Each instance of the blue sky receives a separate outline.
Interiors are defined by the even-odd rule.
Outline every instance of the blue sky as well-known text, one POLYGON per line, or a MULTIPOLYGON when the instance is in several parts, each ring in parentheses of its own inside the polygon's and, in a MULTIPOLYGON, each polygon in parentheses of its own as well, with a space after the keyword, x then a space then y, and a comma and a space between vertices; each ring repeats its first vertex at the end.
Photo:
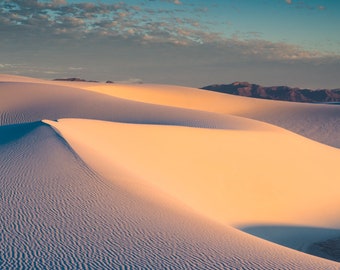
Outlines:
POLYGON ((209 0, 158 0, 100 1, 62 0, 45 1, 31 0, 0 1, 0 72, 47 78, 74 76, 100 80, 141 80, 147 82, 177 84, 192 86, 202 86, 212 83, 227 83, 239 80, 269 85, 284 84, 294 86, 316 88, 335 88, 340 87, 338 72, 340 68, 340 20, 338 15, 340 11, 340 1, 334 0, 209 0))

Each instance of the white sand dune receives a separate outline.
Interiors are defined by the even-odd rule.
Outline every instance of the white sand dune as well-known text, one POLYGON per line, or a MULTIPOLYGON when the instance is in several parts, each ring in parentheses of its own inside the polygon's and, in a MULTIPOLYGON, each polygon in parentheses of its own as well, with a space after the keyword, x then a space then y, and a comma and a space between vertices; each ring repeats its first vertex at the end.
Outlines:
MULTIPOLYGON (((248 128, 251 121, 234 116, 174 107, 165 106, 128 100, 95 93, 72 87, 49 84, 35 83, 34 82, 28 83, 4 82, 0 84, 0 125, 6 125, 39 121, 43 119, 55 119, 71 117, 112 121, 130 123, 177 125, 197 127, 216 128, 222 129, 227 128, 235 128, 239 129, 248 128)), ((255 128, 261 124, 257 124, 252 126, 255 128)))
POLYGON ((335 177, 337 165, 340 159, 340 150, 323 145, 286 131, 277 129, 251 130, 218 130, 154 125, 126 124, 79 119, 62 119, 57 122, 45 121, 55 128, 87 164, 108 178, 115 174, 117 167, 127 169, 159 189, 200 212, 225 224, 256 223, 284 223, 317 226, 340 226, 340 218, 335 214, 340 207, 338 186, 340 181, 335 177), (310 164, 315 164, 311 169, 310 164))
POLYGON ((126 85, 106 85, 89 83, 53 82, 16 76, 0 75, 0 201, 1 208, 0 269, 94 269, 340 269, 339 263, 306 254, 313 243, 338 236, 340 220, 337 214, 340 205, 337 167, 340 156, 340 150, 319 142, 339 147, 337 139, 332 138, 340 128, 337 106, 325 106, 247 99, 176 86, 126 85), (232 226, 247 226, 250 233, 274 242, 270 242, 242 232, 232 226), (314 121, 329 130, 312 129, 314 121), (304 137, 293 133, 298 123, 304 137), (272 124, 283 123, 280 128, 272 124), (311 232, 310 226, 319 228, 311 232))
POLYGON ((312 104, 277 101, 250 98, 218 93, 203 90, 199 90, 191 88, 165 85, 141 85, 137 87, 133 85, 100 85, 96 84, 87 86, 83 84, 79 87, 97 92, 108 94, 116 97, 155 104, 178 107, 230 115, 236 115, 267 122, 284 128, 312 139, 335 147, 340 148, 340 106, 336 105, 312 104))

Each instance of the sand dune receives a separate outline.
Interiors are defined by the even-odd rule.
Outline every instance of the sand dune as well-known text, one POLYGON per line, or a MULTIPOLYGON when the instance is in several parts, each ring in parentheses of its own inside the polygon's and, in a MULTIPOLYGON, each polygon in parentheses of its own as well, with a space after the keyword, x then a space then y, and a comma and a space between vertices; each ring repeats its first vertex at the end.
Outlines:
POLYGON ((160 269, 168 268, 185 269, 189 268, 210 269, 232 268, 241 269, 279 269, 283 266, 294 269, 325 269, 337 269, 337 264, 289 250, 244 234, 228 227, 223 227, 200 217, 182 208, 167 207, 165 203, 156 203, 136 196, 112 182, 108 182, 86 166, 52 130, 41 124, 32 124, 30 132, 19 139, 1 145, 1 202, 2 208, 1 269, 64 268, 71 266, 75 268, 115 268, 121 265, 134 269, 141 267, 160 269))
POLYGON ((339 149, 321 143, 337 146, 339 124, 338 107, 253 100, 175 86, 139 85, 105 85, 89 83, 53 82, 16 76, 0 75, 0 201, 1 208, 0 269, 84 268, 109 269, 312 269, 340 269, 339 263, 306 254, 298 251, 310 252, 313 243, 337 237, 340 225, 337 210, 340 206, 337 167, 340 156, 339 149), (291 132, 299 123, 305 137, 291 132), (241 232, 239 227, 266 240, 241 232), (315 123, 324 125, 313 129, 315 123))
POLYGON ((335 214, 340 206, 338 187, 338 180, 335 176, 337 165, 340 159, 340 151, 282 130, 217 130, 180 127, 123 124, 99 121, 72 119, 62 119, 57 122, 47 122, 59 131, 86 163, 109 178, 115 173, 116 167, 122 167, 136 174, 152 185, 212 218, 227 224, 254 223, 283 223, 326 226, 340 226, 340 220, 335 214), (311 169, 310 164, 319 164, 311 169))
POLYGON ((230 115, 236 115, 267 122, 287 129, 312 139, 335 147, 340 148, 340 106, 336 105, 312 104, 298 103, 257 99, 224 94, 184 87, 164 85, 142 85, 137 87, 133 85, 93 85, 87 86, 83 84, 82 88, 114 96, 137 101, 148 102, 154 104, 165 105, 230 115))
MULTIPOLYGON (((70 87, 37 83, 28 83, 4 82, 0 84, 0 93, 2 98, 0 100, 0 125, 6 125, 39 121, 43 119, 53 119, 73 117, 131 123, 158 124, 213 128, 227 129, 234 128, 240 129, 249 127, 251 121, 230 115, 222 115, 209 112, 159 105, 128 100, 82 90, 74 87, 70 87)), ((256 129, 257 124, 252 126, 256 129)))

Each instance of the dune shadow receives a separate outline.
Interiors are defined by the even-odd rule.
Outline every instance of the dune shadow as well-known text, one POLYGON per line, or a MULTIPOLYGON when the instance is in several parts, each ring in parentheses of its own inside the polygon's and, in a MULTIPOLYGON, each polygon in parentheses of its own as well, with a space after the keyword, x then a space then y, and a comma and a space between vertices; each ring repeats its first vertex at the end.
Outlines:
POLYGON ((340 235, 339 237, 328 239, 327 240, 314 243, 310 246, 306 252, 307 253, 324 258, 340 262, 340 235))
POLYGON ((280 225, 258 225, 256 226, 250 226, 240 227, 239 229, 247 233, 272 242, 290 248, 312 255, 340 262, 340 229, 325 228, 317 227, 292 226, 280 225))
POLYGON ((14 124, 10 125, 0 126, 0 145, 9 143, 14 141, 24 136, 40 126, 45 125, 45 124, 40 121, 35 122, 18 124, 14 124))

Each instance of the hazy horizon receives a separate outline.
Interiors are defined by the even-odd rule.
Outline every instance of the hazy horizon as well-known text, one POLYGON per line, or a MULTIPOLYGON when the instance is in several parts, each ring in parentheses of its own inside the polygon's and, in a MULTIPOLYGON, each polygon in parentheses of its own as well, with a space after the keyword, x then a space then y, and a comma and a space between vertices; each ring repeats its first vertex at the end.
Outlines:
POLYGON ((313 0, 307 1, 281 0, 270 1, 264 0, 242 1, 231 0, 225 1, 159 0, 99 1, 87 1, 63 0, 43 1, 33 0, 27 1, 15 0, 13 1, 0 1, 0 31, 2 38, 0 45, 0 73, 14 74, 48 79, 64 77, 79 77, 91 80, 138 81, 199 87, 217 83, 230 83, 236 81, 247 81, 267 86, 276 85, 285 85, 304 88, 339 88, 338 70, 340 70, 340 40, 337 27, 340 23, 340 19, 337 15, 340 10, 340 2, 336 1, 313 0))

